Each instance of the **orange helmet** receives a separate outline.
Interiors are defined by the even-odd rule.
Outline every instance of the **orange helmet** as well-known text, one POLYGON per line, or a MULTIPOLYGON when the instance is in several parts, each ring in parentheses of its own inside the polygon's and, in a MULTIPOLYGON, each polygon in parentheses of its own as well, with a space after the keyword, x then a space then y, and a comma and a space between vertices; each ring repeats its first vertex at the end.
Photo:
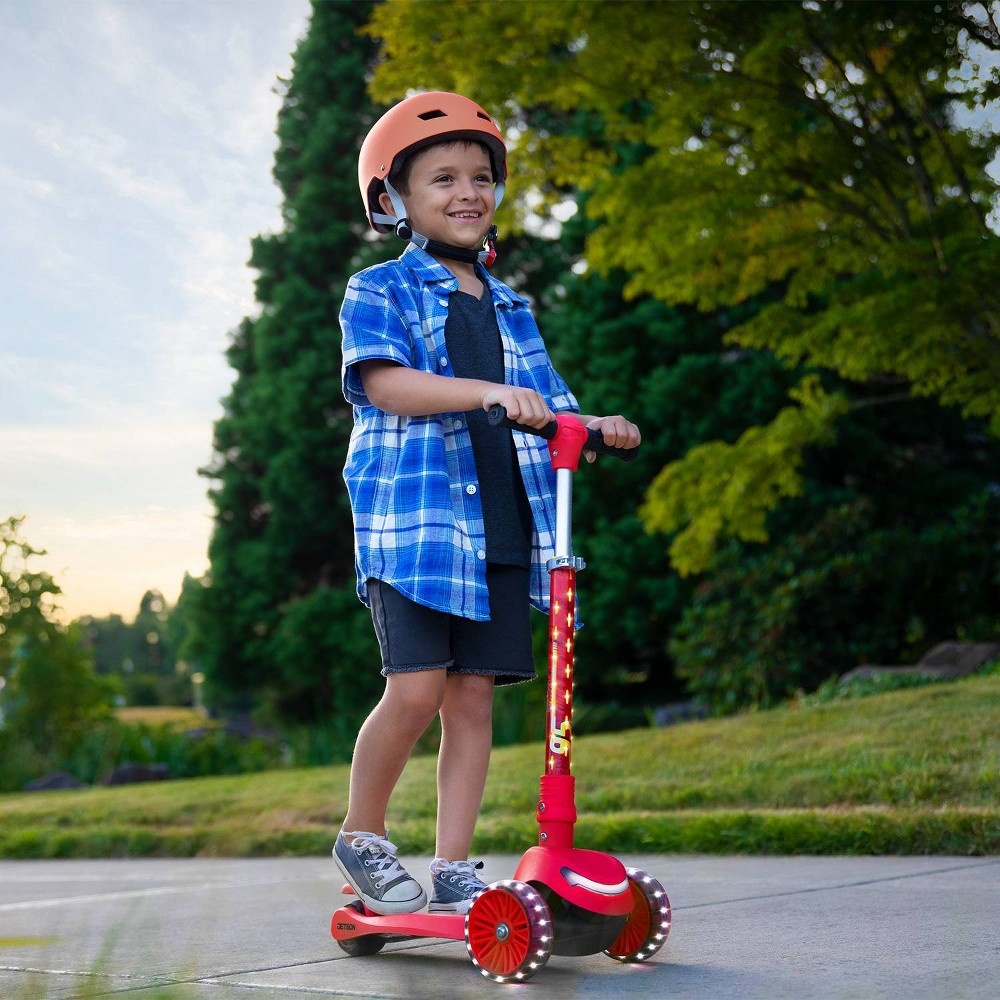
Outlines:
POLYGON ((507 175, 506 146, 500 131, 490 115, 476 103, 460 95, 444 92, 427 92, 407 98, 386 111, 368 133, 361 147, 358 168, 359 185, 370 225, 381 234, 391 232, 402 217, 401 206, 390 185, 389 193, 397 212, 395 217, 384 214, 378 200, 394 167, 398 167, 405 156, 434 143, 453 139, 481 142, 489 149, 498 206, 502 198, 507 175))

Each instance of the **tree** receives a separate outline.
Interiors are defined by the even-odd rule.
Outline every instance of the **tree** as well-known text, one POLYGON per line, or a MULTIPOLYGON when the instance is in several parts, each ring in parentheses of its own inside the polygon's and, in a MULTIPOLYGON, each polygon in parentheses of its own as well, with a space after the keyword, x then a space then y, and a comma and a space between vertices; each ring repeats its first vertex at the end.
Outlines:
POLYGON ((283 193, 283 231, 253 239, 250 265, 257 270, 256 295, 260 313, 241 322, 226 353, 236 377, 215 430, 213 461, 203 473, 214 482, 210 494, 216 508, 208 574, 192 597, 185 657, 197 661, 206 674, 211 698, 245 709, 264 704, 283 718, 316 720, 336 712, 353 719, 363 708, 365 684, 358 681, 357 663, 377 660, 375 643, 355 593, 351 515, 341 475, 353 418, 340 390, 340 336, 338 313, 347 278, 365 260, 367 227, 356 182, 358 148, 377 113, 364 90, 375 46, 356 34, 372 5, 314 3, 308 31, 295 52, 292 77, 280 83, 283 94, 273 175, 283 193))
POLYGON ((51 617, 55 598, 61 591, 50 574, 31 569, 31 561, 47 553, 31 546, 21 535, 21 528, 26 518, 11 516, 0 523, 0 676, 8 678, 13 667, 15 643, 23 637, 43 632, 53 627, 51 617))
POLYGON ((20 534, 24 517, 9 517, 0 524, 0 763, 0 788, 19 787, 27 778, 35 777, 75 743, 90 726, 109 715, 115 686, 106 679, 97 677, 76 628, 64 629, 53 620, 53 599, 61 590, 49 574, 32 569, 31 562, 46 553, 31 546, 20 534))
POLYGON ((129 656, 130 628, 121 615, 111 614, 101 619, 89 615, 83 616, 75 622, 81 630, 82 636, 92 655, 96 672, 105 675, 113 674, 118 675, 125 672, 129 656))
POLYGON ((1000 244, 985 222, 995 187, 985 170, 999 143, 990 125, 959 127, 955 103, 976 107, 997 96, 999 71, 980 57, 1000 47, 995 5, 813 2, 621 4, 564 3, 480 4, 458 0, 445 19, 439 5, 396 2, 377 9, 372 30, 383 38, 387 57, 375 77, 375 94, 386 100, 425 73, 504 111, 520 127, 518 161, 550 202, 573 184, 593 192, 586 209, 598 223, 588 237, 587 259, 600 270, 619 266, 629 274, 628 292, 707 310, 729 307, 768 293, 774 299, 727 333, 730 344, 770 350, 789 364, 832 373, 857 387, 854 400, 808 371, 774 419, 731 442, 704 444, 665 468, 650 491, 643 517, 650 528, 677 533, 670 552, 682 573, 704 570, 722 536, 764 541, 771 509, 803 491, 802 466, 807 449, 833 441, 840 421, 851 407, 895 404, 926 395, 1000 431, 1000 361, 995 274, 1000 263, 1000 244), (532 130, 523 113, 539 105, 599 122, 588 136, 532 130), (468 34, 500 40, 489 63, 467 56, 468 34), (621 147, 642 147, 644 155, 623 161, 621 147))
MULTIPOLYGON (((131 705, 175 705, 191 699, 187 680, 179 676, 176 669, 176 652, 179 646, 170 627, 172 612, 159 590, 151 590, 144 593, 133 623, 128 624, 118 615, 96 618, 87 615, 77 621, 83 641, 94 661, 95 668, 99 674, 114 675, 120 682, 125 703, 131 705)), ((185 576, 185 585, 189 586, 189 578, 185 576)))

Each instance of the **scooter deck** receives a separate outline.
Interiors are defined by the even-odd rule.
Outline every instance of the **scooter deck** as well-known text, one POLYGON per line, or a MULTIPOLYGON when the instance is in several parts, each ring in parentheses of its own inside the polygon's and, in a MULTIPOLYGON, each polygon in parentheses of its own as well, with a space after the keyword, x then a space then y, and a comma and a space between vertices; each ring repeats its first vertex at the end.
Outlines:
MULTIPOLYGON (((393 915, 374 914, 355 903, 339 907, 333 914, 331 925, 331 933, 334 938, 344 940, 373 934, 400 939, 418 937, 425 937, 458 940, 465 940, 465 914, 415 912, 393 915)), ((343 890, 345 895, 354 896, 353 889, 345 884, 343 890)))

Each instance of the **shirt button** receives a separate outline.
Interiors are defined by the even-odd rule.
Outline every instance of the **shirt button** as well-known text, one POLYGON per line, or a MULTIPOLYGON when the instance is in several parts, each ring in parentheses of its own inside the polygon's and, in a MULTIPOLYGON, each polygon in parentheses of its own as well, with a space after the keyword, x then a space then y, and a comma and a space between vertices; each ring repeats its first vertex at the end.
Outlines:
POLYGON ((486 558, 486 554, 485 550, 479 549, 476 554, 478 559, 483 560, 486 558))
POLYGON ((448 361, 447 357, 442 357, 439 362, 440 367, 447 367, 448 365, 448 361))
POLYGON ((466 487, 467 494, 472 495, 477 492, 477 487, 473 484, 471 484, 466 487))
POLYGON ((454 429, 458 430, 462 429, 463 425, 463 421, 460 419, 455 420, 453 425, 454 429))

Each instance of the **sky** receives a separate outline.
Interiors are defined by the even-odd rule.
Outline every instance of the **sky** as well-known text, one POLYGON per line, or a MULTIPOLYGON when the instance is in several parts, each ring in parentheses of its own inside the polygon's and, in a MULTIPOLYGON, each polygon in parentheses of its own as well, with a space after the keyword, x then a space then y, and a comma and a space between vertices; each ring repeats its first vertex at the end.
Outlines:
POLYGON ((212 429, 233 378, 224 356, 231 332, 244 316, 256 314, 248 243, 254 235, 280 230, 280 194, 271 177, 279 99, 274 84, 290 73, 292 52, 307 28, 309 0, 0 0, 0 229, 0 519, 24 515, 21 536, 47 553, 30 564, 51 574, 62 590, 57 617, 64 621, 86 614, 133 619, 145 592, 154 588, 175 604, 184 575, 205 573, 212 512, 207 481, 196 472, 211 458, 212 429))

